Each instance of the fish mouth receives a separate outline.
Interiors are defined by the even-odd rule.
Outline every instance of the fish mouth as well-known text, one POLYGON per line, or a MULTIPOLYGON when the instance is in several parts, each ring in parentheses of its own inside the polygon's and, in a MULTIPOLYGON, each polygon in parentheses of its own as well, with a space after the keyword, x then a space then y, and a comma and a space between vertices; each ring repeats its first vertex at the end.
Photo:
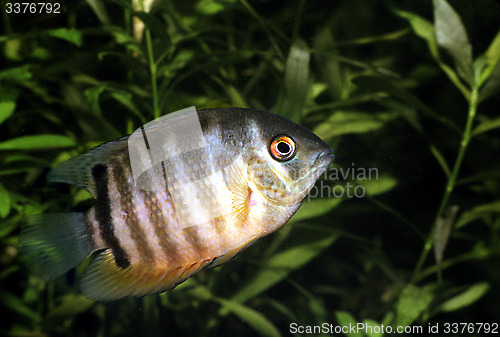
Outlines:
POLYGON ((321 171, 321 173, 320 174, 330 166, 334 159, 333 151, 330 149, 330 151, 326 152, 325 150, 318 154, 313 165, 316 169, 316 171, 321 171))
POLYGON ((330 166, 334 159, 333 150, 329 148, 329 151, 324 151, 320 152, 313 163, 311 172, 308 177, 304 177, 307 178, 317 180, 328 168, 330 166))
MULTIPOLYGON (((334 155, 332 154, 333 150, 329 148, 329 151, 323 151, 318 154, 313 163, 310 172, 300 180, 296 181, 294 185, 297 185, 301 183, 306 180, 317 180, 326 169, 330 166, 334 159, 334 155)), ((309 188, 304 190, 304 193, 308 193, 309 189, 312 188, 313 183, 309 188)))
POLYGON ((312 173, 315 174, 316 178, 317 179, 331 164, 335 158, 332 148, 330 148, 326 151, 321 151, 316 158, 312 166, 314 168, 312 173))

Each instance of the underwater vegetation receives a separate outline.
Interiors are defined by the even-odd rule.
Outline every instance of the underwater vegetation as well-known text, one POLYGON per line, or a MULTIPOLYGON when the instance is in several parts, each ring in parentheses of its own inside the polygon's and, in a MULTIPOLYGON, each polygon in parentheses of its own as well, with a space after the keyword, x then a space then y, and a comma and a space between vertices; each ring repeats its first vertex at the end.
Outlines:
POLYGON ((494 0, 357 1, 335 0, 284 2, 236 0, 158 1, 51 1, 52 6, 12 5, 16 2, 2 0, 1 4, 0 63, 0 309, 2 313, 1 336, 304 336, 308 335, 385 336, 403 328, 401 335, 442 334, 480 336, 499 331, 500 237, 500 5, 494 0), (221 267, 202 271, 173 290, 141 298, 129 298, 110 303, 93 301, 82 294, 79 285, 89 260, 52 282, 33 272, 18 253, 21 227, 30 214, 85 212, 95 204, 91 194, 77 186, 47 183, 49 170, 101 144, 120 137, 161 116, 191 106, 199 109, 237 107, 271 111, 310 129, 333 148, 336 160, 321 176, 295 215, 278 231, 263 238, 221 267), (342 327, 364 327, 356 331, 342 327))

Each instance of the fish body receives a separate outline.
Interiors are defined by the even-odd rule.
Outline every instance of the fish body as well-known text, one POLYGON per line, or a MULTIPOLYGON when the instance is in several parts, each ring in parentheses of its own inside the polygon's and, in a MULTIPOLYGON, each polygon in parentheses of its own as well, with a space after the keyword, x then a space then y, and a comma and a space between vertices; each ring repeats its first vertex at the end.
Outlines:
POLYGON ((95 255, 85 272, 82 281, 82 293, 93 299, 107 301, 130 296, 143 296, 171 289, 204 267, 212 267, 222 264, 258 239, 276 230, 287 222, 297 210, 311 188, 333 159, 331 148, 310 131, 282 117, 266 112, 248 109, 230 108, 226 109, 190 110, 145 126, 134 134, 100 145, 89 152, 63 163, 49 174, 49 181, 76 184, 85 188, 96 198, 95 205, 87 213, 49 214, 39 215, 29 218, 21 236, 21 252, 28 262, 50 278, 55 278, 77 265, 91 254, 95 255))

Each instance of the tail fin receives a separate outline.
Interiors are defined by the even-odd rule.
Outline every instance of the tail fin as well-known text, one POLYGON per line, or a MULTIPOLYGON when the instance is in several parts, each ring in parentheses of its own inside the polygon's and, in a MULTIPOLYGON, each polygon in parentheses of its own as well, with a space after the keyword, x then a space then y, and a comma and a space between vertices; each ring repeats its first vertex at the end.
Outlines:
POLYGON ((91 233, 88 226, 85 221, 85 215, 82 213, 53 213, 48 214, 29 216, 21 231, 20 244, 20 252, 21 256, 28 264, 43 275, 51 279, 55 278, 65 273, 76 266, 92 253, 95 249, 91 233))

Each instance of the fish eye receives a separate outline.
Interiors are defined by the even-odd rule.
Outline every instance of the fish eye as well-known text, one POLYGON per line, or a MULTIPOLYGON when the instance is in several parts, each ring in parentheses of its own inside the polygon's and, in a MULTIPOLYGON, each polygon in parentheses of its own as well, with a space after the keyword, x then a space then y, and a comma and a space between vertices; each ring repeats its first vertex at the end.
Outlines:
POLYGON ((290 137, 286 135, 277 135, 272 141, 269 148, 271 154, 274 159, 280 161, 286 161, 291 159, 295 155, 296 149, 296 145, 294 140, 290 137))

